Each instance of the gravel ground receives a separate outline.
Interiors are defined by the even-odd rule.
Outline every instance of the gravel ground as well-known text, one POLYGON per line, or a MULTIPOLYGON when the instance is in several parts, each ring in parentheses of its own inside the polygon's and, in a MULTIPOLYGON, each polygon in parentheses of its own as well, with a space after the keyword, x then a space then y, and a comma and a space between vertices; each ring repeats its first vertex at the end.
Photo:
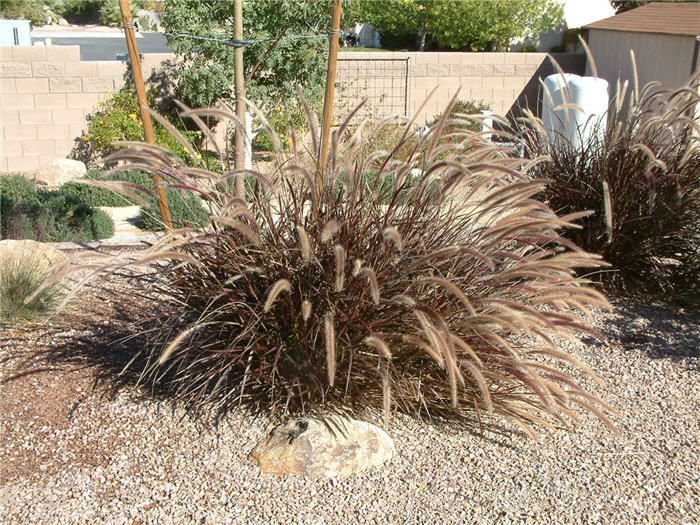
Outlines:
MULTIPOLYGON (((545 431, 534 441, 506 428, 457 429, 422 423, 405 416, 395 416, 389 429, 399 455, 386 465, 349 479, 315 482, 292 476, 278 478, 261 474, 245 457, 270 426, 266 420, 235 412, 217 427, 207 429, 176 410, 101 379, 105 367, 51 354, 55 348, 71 348, 72 341, 95 336, 80 319, 68 318, 51 327, 5 330, 0 341, 0 430, 0 523, 15 523, 501 523, 700 523, 700 476, 698 456, 700 441, 700 314, 635 303, 618 305, 615 314, 599 314, 595 324, 608 336, 608 341, 569 348, 608 381, 603 390, 588 386, 621 412, 616 421, 624 437, 619 439, 588 415, 571 431, 545 431)), ((84 296, 83 312, 98 312, 113 325, 122 307, 95 289, 84 296)))

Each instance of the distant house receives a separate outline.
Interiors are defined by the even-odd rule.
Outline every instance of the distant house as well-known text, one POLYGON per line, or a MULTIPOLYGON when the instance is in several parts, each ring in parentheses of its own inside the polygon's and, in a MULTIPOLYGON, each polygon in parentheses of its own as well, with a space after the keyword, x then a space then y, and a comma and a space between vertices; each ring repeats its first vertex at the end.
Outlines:
MULTIPOLYGON (((588 41, 598 69, 598 75, 607 80, 614 87, 619 80, 633 82, 633 71, 629 50, 634 50, 640 89, 650 81, 660 81, 665 88, 680 88, 700 66, 698 54, 700 34, 700 3, 654 2, 643 6, 588 25, 588 41)), ((593 74, 590 62, 587 66, 587 74, 593 74)))

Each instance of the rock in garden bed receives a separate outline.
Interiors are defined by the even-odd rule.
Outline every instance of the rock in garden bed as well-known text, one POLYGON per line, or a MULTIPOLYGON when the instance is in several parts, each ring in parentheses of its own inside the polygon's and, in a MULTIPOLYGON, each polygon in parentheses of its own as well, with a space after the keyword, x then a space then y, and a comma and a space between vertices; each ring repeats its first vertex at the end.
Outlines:
POLYGON ((344 477, 360 472, 370 467, 381 465, 393 457, 395 453, 394 443, 385 431, 369 423, 345 418, 332 417, 325 421, 308 418, 295 420, 275 427, 268 436, 259 442, 248 458, 257 464, 264 473, 277 475, 296 474, 313 479, 344 477))
POLYGON ((36 171, 34 175, 35 179, 51 187, 57 187, 67 182, 81 178, 86 174, 87 170, 85 164, 81 161, 69 159, 59 159, 43 166, 36 171))

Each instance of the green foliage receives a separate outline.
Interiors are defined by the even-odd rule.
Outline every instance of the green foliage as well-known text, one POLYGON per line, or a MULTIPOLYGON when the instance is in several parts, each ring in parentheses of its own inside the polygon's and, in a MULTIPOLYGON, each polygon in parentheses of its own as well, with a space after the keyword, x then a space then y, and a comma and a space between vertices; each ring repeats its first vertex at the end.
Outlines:
POLYGON ((16 176, 0 176, 0 190, 2 190, 0 226, 0 234, 1 238, 38 240, 48 242, 93 240, 111 237, 114 231, 114 224, 111 218, 101 210, 92 208, 79 200, 75 195, 65 194, 60 190, 56 192, 37 192, 34 181, 25 179, 29 184, 21 180, 16 176))
POLYGON ((29 302, 25 302, 46 279, 50 274, 46 263, 41 257, 22 254, 0 254, 0 326, 10 322, 23 322, 43 319, 56 308, 62 297, 63 288, 61 284, 54 284, 45 288, 29 302))
POLYGON ((3 0, 0 3, 0 17, 8 19, 29 19, 32 26, 42 26, 46 24, 47 20, 47 14, 43 7, 44 2, 37 0, 3 0))
MULTIPOLYGON (((100 21, 103 25, 112 26, 119 26, 123 25, 121 12, 118 0, 105 0, 102 5, 99 11, 100 21)), ((136 11, 142 8, 143 4, 142 0, 128 0, 132 15, 135 19, 136 11)))
MULTIPOLYGON (((122 141, 144 141, 144 133, 139 110, 138 102, 135 94, 130 87, 126 86, 105 102, 98 104, 98 109, 92 114, 88 116, 88 130, 81 140, 86 143, 88 152, 82 160, 89 164, 93 164, 96 157, 103 157, 117 150, 113 142, 122 141)), ((187 162, 196 163, 201 154, 194 159, 181 143, 164 127, 153 120, 153 127, 155 140, 158 145, 167 149, 187 162)), ((190 143, 195 143, 202 135, 197 131, 185 131, 181 122, 170 122, 183 133, 190 143)), ((149 95, 149 104, 152 103, 153 91, 149 95)))
MULTIPOLYGON (((110 189, 72 181, 61 186, 60 190, 61 194, 74 197, 86 205, 96 207, 117 207, 132 206, 138 204, 131 197, 114 191, 110 189)), ((148 187, 152 187, 152 179, 150 175, 139 171, 123 172, 104 177, 99 170, 92 170, 87 173, 85 178, 96 180, 111 181, 121 181, 148 187)))
POLYGON ((698 301, 700 286, 700 148, 693 132, 694 123, 687 118, 687 111, 698 102, 697 92, 699 85, 697 78, 679 91, 644 89, 638 102, 631 96, 627 104, 611 107, 605 136, 590 140, 582 147, 574 147, 562 136, 553 141, 531 129, 526 135, 528 149, 536 155, 547 154, 551 160, 535 167, 533 174, 549 181, 543 194, 552 208, 565 213, 591 210, 594 214, 583 219, 582 228, 568 233, 570 239, 587 251, 601 254, 614 269, 592 277, 613 292, 663 300, 698 301))
MULTIPOLYGON (((291 146, 291 126, 293 126, 298 144, 309 130, 307 119, 303 107, 295 97, 291 99, 281 100, 273 106, 269 108, 265 115, 268 122, 280 139, 283 148, 291 146)), ((274 146, 270 134, 266 131, 261 131, 256 136, 253 142, 256 148, 263 151, 274 151, 274 146)), ((322 109, 323 102, 320 93, 313 95, 311 99, 307 99, 307 103, 319 114, 322 109)))
POLYGON ((557 26, 563 17, 563 6, 559 0, 393 0, 355 0, 349 5, 348 20, 370 23, 380 31, 394 35, 403 32, 417 32, 419 47, 425 40, 425 36, 431 36, 442 46, 454 49, 474 51, 505 51, 515 37, 531 38, 557 26))
POLYGON ((563 6, 559 0, 493 0, 486 2, 479 0, 435 0, 433 3, 430 30, 441 45, 455 49, 467 49, 471 51, 507 51, 513 38, 531 38, 557 26, 563 17, 563 6))
MULTIPOLYGON (((120 172, 106 176, 102 176, 100 170, 93 170, 87 173, 86 178, 105 181, 118 181, 136 185, 144 190, 144 198, 151 204, 146 207, 142 205, 140 209, 141 219, 138 225, 142 229, 150 231, 161 231, 164 227, 160 217, 160 210, 155 198, 155 188, 152 176, 141 171, 132 171, 120 172)), ((60 194, 90 206, 103 206, 118 207, 140 205, 137 201, 125 194, 109 189, 77 182, 70 182, 63 185, 60 190, 60 194)), ((186 223, 201 227, 209 223, 209 219, 200 199, 187 192, 180 191, 170 188, 166 188, 166 196, 171 216, 176 225, 181 225, 186 223)))
POLYGON ((3 238, 36 240, 44 242, 51 242, 70 241, 74 242, 95 240, 112 237, 114 230, 114 224, 111 218, 102 211, 85 205, 73 198, 64 196, 59 193, 40 193, 40 201, 24 202, 18 202, 8 209, 4 215, 2 224, 3 228, 2 234, 3 238))
POLYGON ((344 11, 344 21, 349 22, 368 22, 380 32, 382 47, 387 47, 393 49, 416 48, 423 50, 426 35, 431 24, 432 10, 432 2, 422 2, 411 0, 354 0, 345 4, 344 11))
POLYGON ((2 203, 0 210, 5 209, 16 202, 23 201, 33 201, 39 199, 35 181, 21 174, 0 175, 0 199, 2 203))
MULTIPOLYGON (((207 211, 203 206, 200 198, 188 192, 179 191, 171 188, 166 188, 166 198, 173 223, 177 227, 191 226, 200 228, 205 227, 211 223, 209 215, 207 211)), ((147 207, 142 206, 140 209, 141 219, 138 225, 140 228, 149 231, 161 231, 165 228, 161 218, 160 210, 156 199, 149 196, 145 198, 151 204, 147 207)))
POLYGON ((549 52, 552 53, 563 53, 567 51, 567 46, 563 44, 561 44, 557 45, 551 46, 549 52))
MULTIPOLYGON (((283 38, 272 47, 274 39, 281 35, 318 35, 326 31, 330 24, 330 0, 311 2, 304 0, 244 1, 244 37, 251 40, 262 39, 266 40, 246 45, 244 56, 245 76, 251 75, 257 63, 261 62, 247 86, 247 98, 272 105, 292 97, 297 84, 314 93, 323 82, 327 38, 283 38)), ((168 44, 184 61, 177 73, 177 93, 192 107, 210 107, 217 99, 232 100, 233 49, 216 42, 169 35, 168 44)), ((230 39, 233 3, 210 0, 173 0, 166 3, 163 24, 169 33, 230 39)))
MULTIPOLYGON (((459 129, 465 129, 474 132, 481 132, 481 123, 477 120, 467 117, 467 115, 479 115, 483 111, 491 111, 490 105, 482 100, 474 101, 457 100, 451 110, 448 118, 453 119, 468 120, 469 124, 459 124, 459 129)), ((434 116, 432 121, 427 125, 434 126, 438 122, 441 116, 439 114, 434 116)), ((456 127, 451 125, 449 129, 453 129, 456 127)))
POLYGON ((537 47, 532 45, 524 45, 526 46, 522 46, 520 50, 522 52, 537 52, 537 47))

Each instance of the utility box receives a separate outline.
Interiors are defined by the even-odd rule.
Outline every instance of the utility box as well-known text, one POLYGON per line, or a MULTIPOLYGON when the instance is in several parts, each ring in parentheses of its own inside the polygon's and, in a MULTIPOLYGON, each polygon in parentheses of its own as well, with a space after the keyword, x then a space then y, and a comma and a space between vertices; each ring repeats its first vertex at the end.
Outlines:
POLYGON ((566 141, 576 148, 580 148, 588 144, 592 138, 602 138, 606 130, 606 121, 609 105, 608 82, 602 78, 586 77, 566 73, 549 75, 544 81, 543 106, 542 116, 543 124, 551 142, 556 141, 566 141))
POLYGON ((2 19, 0 22, 0 45, 5 46, 31 46, 30 29, 30 20, 10 20, 2 19))

